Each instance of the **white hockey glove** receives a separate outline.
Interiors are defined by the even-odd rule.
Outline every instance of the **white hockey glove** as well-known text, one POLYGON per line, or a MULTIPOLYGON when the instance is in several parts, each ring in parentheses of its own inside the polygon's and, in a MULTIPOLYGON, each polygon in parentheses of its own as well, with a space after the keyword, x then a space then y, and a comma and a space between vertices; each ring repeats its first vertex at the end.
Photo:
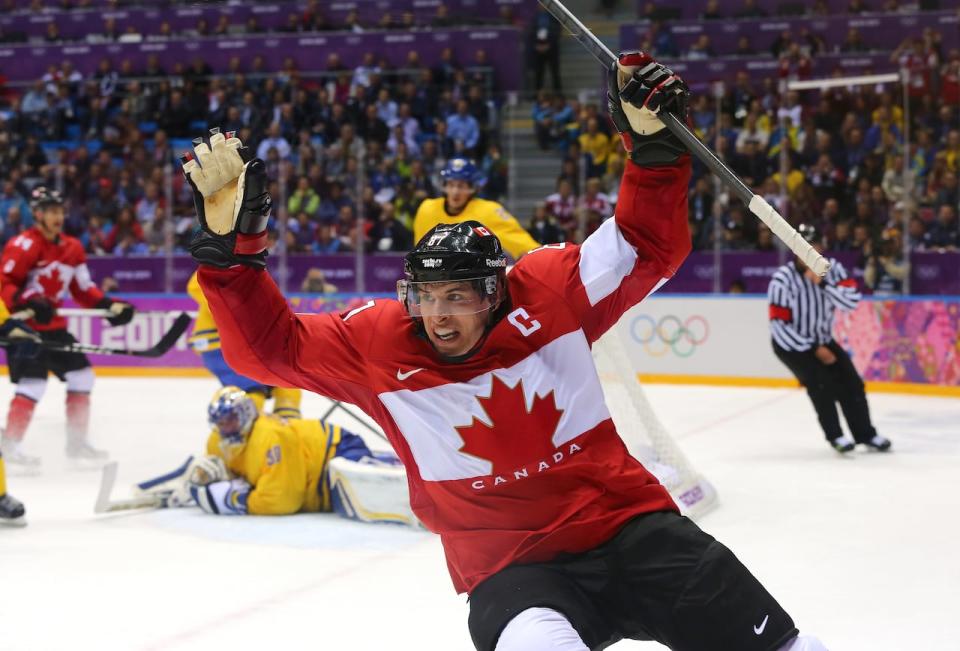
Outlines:
POLYGON ((221 515, 238 515, 247 514, 247 501, 252 488, 250 484, 241 478, 230 480, 218 481, 205 486, 191 485, 191 495, 201 509, 207 513, 221 515))
POLYGON ((228 479, 230 476, 224 462, 220 457, 213 455, 206 455, 194 460, 187 472, 187 482, 193 485, 204 486, 211 483, 228 479))
POLYGON ((671 112, 682 121, 686 121, 689 89, 680 77, 645 53, 634 51, 621 53, 616 63, 612 65, 608 78, 608 106, 611 118, 621 135, 625 148, 635 163, 645 166, 668 164, 676 161, 686 150, 685 146, 667 130, 658 116, 661 111, 671 112))
POLYGON ((199 458, 191 459, 188 465, 177 482, 170 482, 171 486, 165 493, 165 504, 168 508, 192 506, 195 502, 192 492, 193 487, 202 487, 214 482, 230 479, 230 474, 221 458, 214 455, 206 455, 199 458))
POLYGON ((194 193, 194 203, 202 230, 194 239, 190 246, 191 254, 199 263, 220 267, 242 264, 262 269, 265 265, 267 238, 267 225, 273 201, 267 191, 268 183, 265 164, 261 159, 252 159, 252 154, 231 131, 223 135, 217 127, 210 131, 209 144, 198 138, 194 140, 194 152, 181 157, 184 174, 194 193))

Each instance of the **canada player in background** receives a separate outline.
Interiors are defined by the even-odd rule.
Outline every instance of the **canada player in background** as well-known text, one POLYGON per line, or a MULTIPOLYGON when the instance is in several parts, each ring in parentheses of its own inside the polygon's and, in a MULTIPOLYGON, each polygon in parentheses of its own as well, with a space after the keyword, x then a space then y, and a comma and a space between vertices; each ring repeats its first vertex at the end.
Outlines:
MULTIPOLYGON (((0 338, 14 342, 8 346, 7 352, 11 357, 28 358, 36 357, 40 349, 40 336, 21 320, 16 318, 12 318, 5 304, 0 300, 0 338)), ((7 493, 5 463, 3 459, 2 450, 0 450, 0 525, 22 526, 26 524, 25 517, 25 507, 20 501, 7 493)))
POLYGON ((261 415, 250 394, 235 386, 226 386, 215 393, 207 409, 208 422, 212 430, 206 445, 206 454, 164 476, 138 484, 139 490, 161 496, 166 506, 198 506, 206 512, 217 515, 286 515, 301 512, 335 512, 345 517, 367 522, 384 522, 417 525, 410 510, 405 475, 395 454, 372 452, 360 437, 334 424, 317 419, 283 418, 273 415, 261 415))
POLYGON ((259 413, 265 413, 264 409, 267 398, 273 398, 272 413, 285 418, 300 418, 301 412, 302 391, 295 388, 269 387, 239 374, 232 370, 224 359, 221 349, 219 332, 194 271, 188 282, 186 291, 197 304, 198 308, 193 329, 188 339, 190 346, 201 358, 204 365, 220 382, 223 387, 236 386, 244 390, 254 402, 259 413))
MULTIPOLYGON (((69 344, 77 340, 66 330, 67 320, 56 312, 67 294, 84 307, 107 309, 112 315, 107 320, 114 326, 129 323, 134 316, 134 306, 106 297, 93 281, 86 264, 86 255, 80 241, 63 233, 64 205, 59 193, 40 186, 32 192, 31 208, 35 221, 34 226, 10 240, 5 246, 0 264, 1 294, 6 307, 13 313, 29 311, 28 325, 39 333, 43 340, 69 344)), ((11 381, 17 386, 8 413, 1 446, 7 462, 29 471, 39 469, 41 459, 24 454, 21 444, 32 418, 35 406, 46 390, 47 376, 51 372, 67 385, 66 410, 66 455, 72 460, 80 462, 104 460, 108 454, 91 446, 88 440, 90 395, 94 382, 94 375, 89 360, 81 353, 42 350, 35 358, 18 357, 8 348, 8 364, 11 381)))
POLYGON ((421 203, 414 220, 414 241, 418 242, 430 230, 440 223, 461 223, 467 221, 477 221, 495 232, 506 250, 515 261, 525 253, 540 246, 522 227, 514 217, 499 203, 480 198, 475 195, 484 182, 483 173, 469 160, 458 157, 450 159, 440 174, 444 184, 444 196, 425 200, 421 203))
POLYGON ((799 635, 789 615, 727 548, 680 515, 667 490, 626 450, 607 409, 589 347, 628 310, 672 277, 691 249, 686 210, 691 158, 656 116, 661 109, 686 117, 689 90, 678 77, 643 53, 623 54, 610 73, 610 112, 631 156, 624 173, 617 212, 580 245, 546 246, 523 257, 508 276, 501 242, 478 222, 442 224, 430 230, 405 259, 405 279, 398 283, 398 301, 375 301, 340 315, 296 315, 265 270, 266 227, 271 205, 263 160, 251 160, 239 141, 216 133, 184 164, 203 230, 190 246, 201 267, 198 277, 220 329, 225 357, 236 370, 264 382, 290 384, 357 404, 380 424, 407 470, 412 510, 427 527, 440 535, 455 590, 470 594, 469 626, 474 645, 481 651, 583 650, 604 647, 622 638, 654 639, 677 651, 824 650, 816 639, 799 635))

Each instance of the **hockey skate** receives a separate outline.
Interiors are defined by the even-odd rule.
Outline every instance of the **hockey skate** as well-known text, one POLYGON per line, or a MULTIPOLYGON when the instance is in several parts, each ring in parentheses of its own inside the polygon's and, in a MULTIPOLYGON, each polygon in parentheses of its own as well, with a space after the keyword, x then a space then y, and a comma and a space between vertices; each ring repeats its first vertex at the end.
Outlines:
POLYGON ((848 453, 854 450, 855 444, 853 440, 845 436, 841 436, 834 439, 830 439, 829 443, 833 449, 842 454, 848 453))
POLYGON ((0 526, 26 526, 24 505, 18 500, 8 494, 4 494, 0 496, 0 526))
POLYGON ((31 476, 40 474, 41 470, 41 458, 29 455, 23 452, 20 441, 4 438, 0 444, 0 449, 8 470, 11 475, 22 476, 31 476))
POLYGON ((886 452, 890 450, 892 446, 892 442, 888 439, 879 435, 875 435, 869 440, 862 443, 864 445, 868 448, 880 452, 886 452))
POLYGON ((72 441, 67 445, 66 454, 68 461, 75 469, 84 470, 96 470, 101 468, 109 459, 109 455, 106 451, 100 450, 95 448, 85 441, 72 441))

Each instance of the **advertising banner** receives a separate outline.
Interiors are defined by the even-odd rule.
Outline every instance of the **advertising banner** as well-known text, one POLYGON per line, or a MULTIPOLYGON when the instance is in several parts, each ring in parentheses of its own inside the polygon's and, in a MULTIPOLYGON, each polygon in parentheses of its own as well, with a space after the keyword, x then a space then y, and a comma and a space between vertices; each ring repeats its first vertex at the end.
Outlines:
MULTIPOLYGON (((767 302, 764 297, 684 296, 656 295, 628 311, 616 327, 636 371, 641 374, 682 378, 707 378, 737 380, 787 380, 793 377, 774 355, 768 328, 767 302)), ((865 381, 960 387, 960 300, 953 298, 936 300, 864 300, 850 313, 837 312, 834 337, 849 353, 865 381)))

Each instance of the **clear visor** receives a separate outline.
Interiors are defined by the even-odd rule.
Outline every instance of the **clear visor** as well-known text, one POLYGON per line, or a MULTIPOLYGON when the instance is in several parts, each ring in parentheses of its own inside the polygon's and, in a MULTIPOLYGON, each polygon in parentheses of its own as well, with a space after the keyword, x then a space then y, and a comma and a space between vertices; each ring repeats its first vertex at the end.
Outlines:
POLYGON ((475 314, 495 308, 501 302, 501 288, 495 275, 461 280, 447 281, 414 282, 405 280, 398 281, 398 299, 406 305, 409 313, 413 317, 427 317, 468 315, 475 314))

